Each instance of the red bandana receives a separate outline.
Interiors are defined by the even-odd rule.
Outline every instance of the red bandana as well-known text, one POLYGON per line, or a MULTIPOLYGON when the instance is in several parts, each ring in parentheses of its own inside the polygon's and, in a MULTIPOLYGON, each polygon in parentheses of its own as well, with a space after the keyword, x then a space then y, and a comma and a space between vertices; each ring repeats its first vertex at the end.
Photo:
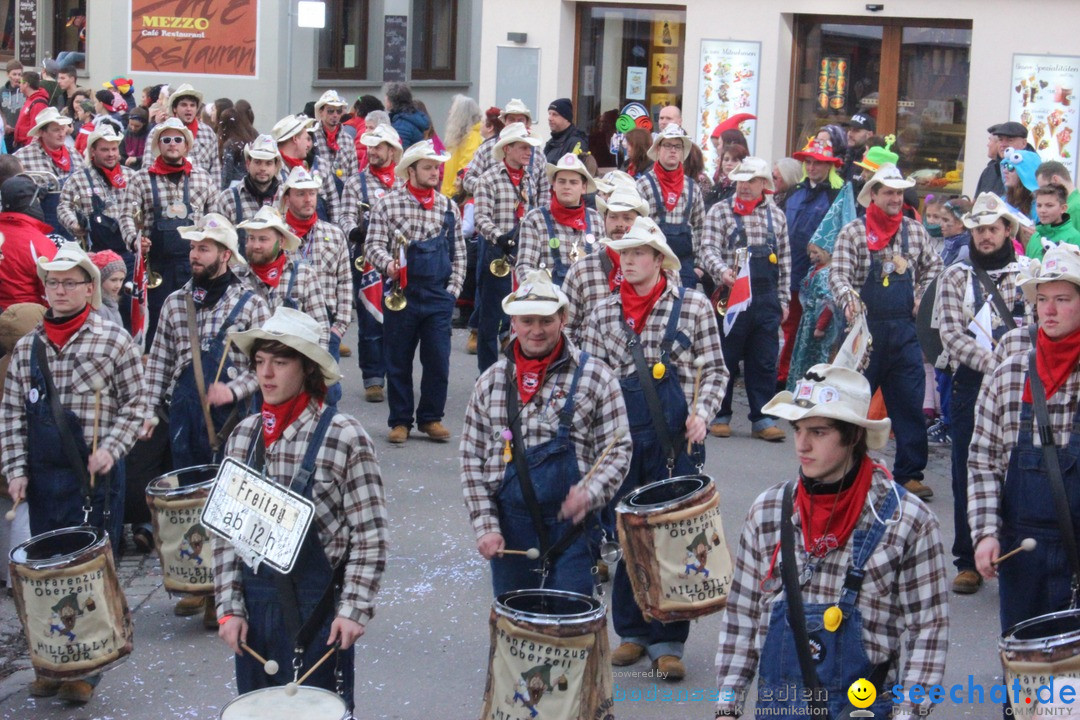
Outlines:
POLYGON ((71 158, 66 145, 62 145, 55 150, 51 150, 42 142, 40 146, 56 167, 63 172, 69 172, 71 168, 71 158))
POLYGON ((337 140, 341 125, 336 125, 332 129, 324 125, 323 127, 327 142, 328 148, 334 152, 338 152, 340 148, 337 140))
POLYGON ((113 188, 122 189, 126 187, 126 181, 123 174, 123 166, 119 163, 110 169, 101 167, 97 168, 104 177, 113 188))
POLYGON ((662 200, 666 210, 670 211, 674 209, 682 193, 684 186, 684 169, 681 163, 673 170, 667 170, 659 162, 652 167, 658 182, 662 200))
POLYGON ((196 138, 198 135, 199 127, 199 123, 197 117, 189 124, 185 124, 187 128, 191 133, 193 138, 196 138))
POLYGON ((50 342, 55 346, 62 349, 71 337, 83 326, 91 311, 91 307, 88 303, 81 312, 77 314, 59 322, 55 322, 46 317, 43 324, 44 331, 50 342))
POLYGON ((298 237, 305 238, 319 218, 314 212, 308 219, 301 219, 296 217, 291 210, 287 210, 285 219, 287 224, 298 237))
POLYGON ((512 183, 515 188, 519 187, 524 176, 525 168, 523 167, 516 169, 511 168, 504 158, 504 165, 508 175, 512 183))
POLYGON ((287 258, 286 253, 280 252, 276 259, 268 263, 260 265, 252 263, 250 265, 251 269, 263 283, 272 288, 277 288, 282 278, 285 263, 287 258))
POLYGON ((434 203, 434 188, 430 188, 423 190, 416 188, 409 180, 406 184, 409 191, 420 204, 424 210, 432 210, 434 203))
POLYGON ((391 188, 395 180, 395 164, 390 164, 380 168, 377 168, 373 166, 369 166, 372 175, 378 179, 386 188, 391 188))
POLYGON ((577 231, 583 231, 586 229, 585 213, 585 204, 583 203, 574 208, 566 208, 560 203, 554 193, 552 193, 549 207, 553 219, 556 223, 577 231))
POLYGON ((302 391, 292 399, 278 405, 274 405, 264 402, 261 411, 263 423, 262 429, 265 447, 268 448, 279 439, 285 429, 297 419, 308 405, 311 396, 306 392, 302 391))
POLYGON ((661 272, 659 279, 650 292, 643 296, 637 294, 632 285, 624 282, 620 290, 624 317, 627 323, 635 333, 640 334, 645 325, 645 321, 666 288, 667 283, 665 275, 661 272))
POLYGON ((608 275, 609 291, 614 292, 616 288, 620 288, 623 278, 621 267, 621 257, 618 252, 614 251, 608 247, 605 247, 605 250, 612 263, 612 268, 608 275))
POLYGON ((892 216, 887 214, 872 202, 866 211, 866 236, 868 248, 872 251, 878 251, 887 246, 900 228, 903 218, 902 212, 892 216))
POLYGON ((303 159, 291 158, 293 157, 283 154, 285 153, 280 153, 283 163, 290 169, 298 167, 302 167, 304 163, 303 159))
POLYGON ((527 404, 543 385, 547 370, 552 361, 560 356, 564 342, 562 336, 552 352, 544 358, 529 358, 523 355, 520 348, 520 341, 513 343, 518 391, 523 405, 527 404))
POLYGON ((158 156, 153 165, 148 168, 149 173, 163 176, 178 173, 190 174, 192 170, 191 162, 186 159, 179 165, 172 165, 166 162, 162 156, 158 156))
POLYGON ((753 212, 764 200, 764 194, 755 199, 748 201, 744 201, 737 197, 738 196, 733 197, 733 209, 736 214, 743 216, 747 216, 753 212))
POLYGON ((864 456, 855 480, 851 486, 836 494, 812 495, 805 490, 800 480, 795 497, 795 505, 798 511, 803 532, 804 546, 807 552, 818 558, 823 557, 829 550, 844 547, 853 531, 866 500, 871 484, 874 464, 869 456, 864 456))
MULTIPOLYGON (((1080 329, 1056 341, 1047 336, 1041 328, 1036 340, 1036 368, 1045 388, 1046 396, 1049 399, 1061 388, 1080 362, 1080 329)), ((1022 398, 1024 403, 1032 403, 1030 380, 1026 380, 1022 398)))

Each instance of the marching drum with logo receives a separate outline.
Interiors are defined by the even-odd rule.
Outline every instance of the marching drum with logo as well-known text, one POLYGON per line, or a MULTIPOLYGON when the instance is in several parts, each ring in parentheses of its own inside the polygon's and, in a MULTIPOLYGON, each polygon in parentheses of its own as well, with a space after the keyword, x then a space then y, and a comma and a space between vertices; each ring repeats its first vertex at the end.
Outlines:
POLYGON ((1063 687, 1080 685, 1080 610, 1073 609, 1038 616, 1017 624, 1004 633, 998 642, 1006 687, 1011 688, 1015 680, 1020 680, 1020 703, 1012 703, 1013 695, 1009 695, 1014 717, 1026 720, 1053 714, 1069 714, 1048 712, 1051 706, 1056 708, 1062 699, 1061 692, 1063 687), (1036 692, 1039 687, 1047 684, 1052 677, 1054 681, 1054 696, 1039 698, 1036 692))
POLYGON ((177 470, 154 479, 147 486, 146 497, 152 516, 154 540, 163 571, 164 585, 167 591, 197 595, 212 595, 214 591, 213 578, 213 563, 209 532, 200 519, 218 469, 218 465, 204 465, 177 470))
POLYGON ((294 695, 289 695, 284 686, 263 688, 241 695, 225 705, 220 714, 219 720, 344 720, 350 717, 345 701, 338 695, 325 689, 299 685, 294 695))
POLYGON ((61 681, 75 680, 97 674, 130 654, 133 648, 133 627, 127 601, 119 583, 108 536, 97 528, 74 527, 55 530, 35 536, 10 551, 10 568, 16 607, 28 641, 31 661, 39 677, 61 681))
POLYGON ((537 589, 512 591, 498 596, 491 610, 489 664, 482 717, 521 720, 532 718, 558 718, 568 720, 589 720, 613 717, 612 674, 607 633, 606 608, 593 598, 573 592, 537 589))
POLYGON ((617 532, 635 599, 644 616, 663 622, 694 619, 724 608, 733 577, 733 566, 724 535, 717 491, 713 479, 705 474, 674 477, 648 484, 629 493, 617 506, 617 532))

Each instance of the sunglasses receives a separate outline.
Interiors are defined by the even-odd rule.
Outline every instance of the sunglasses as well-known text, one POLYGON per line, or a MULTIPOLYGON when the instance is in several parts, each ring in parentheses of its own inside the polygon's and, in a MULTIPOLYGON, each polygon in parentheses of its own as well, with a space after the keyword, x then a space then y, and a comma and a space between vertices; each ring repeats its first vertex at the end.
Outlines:
POLYGON ((180 144, 186 142, 185 138, 181 136, 165 136, 158 139, 163 144, 180 144))

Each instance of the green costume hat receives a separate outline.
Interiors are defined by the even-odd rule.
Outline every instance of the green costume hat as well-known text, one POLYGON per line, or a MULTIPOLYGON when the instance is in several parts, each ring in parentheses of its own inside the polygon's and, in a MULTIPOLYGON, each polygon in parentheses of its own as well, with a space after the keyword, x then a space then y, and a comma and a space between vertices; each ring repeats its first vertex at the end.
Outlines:
POLYGON ((897 138, 891 134, 884 138, 885 142, 885 147, 874 147, 868 148, 861 160, 854 163, 858 166, 876 173, 882 165, 890 164, 895 165, 899 159, 899 155, 889 150, 897 138))

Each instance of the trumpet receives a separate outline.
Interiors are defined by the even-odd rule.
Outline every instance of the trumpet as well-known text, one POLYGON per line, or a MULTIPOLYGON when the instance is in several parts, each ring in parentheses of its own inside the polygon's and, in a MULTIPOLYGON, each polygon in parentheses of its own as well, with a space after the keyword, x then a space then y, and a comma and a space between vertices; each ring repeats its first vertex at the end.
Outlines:
MULTIPOLYGON (((400 273, 398 279, 394 281, 390 292, 385 299, 385 304, 388 309, 396 312, 404 309, 407 305, 407 299, 400 283, 400 273)), ((407 240, 401 232, 397 230, 396 234, 397 246, 399 249, 407 245, 407 240)))
POLYGON ((518 228, 516 227, 509 232, 490 242, 492 248, 500 248, 503 252, 503 256, 492 260, 489 264, 489 271, 496 277, 502 278, 508 276, 512 270, 513 264, 513 257, 506 248, 516 246, 515 236, 518 228))
POLYGON ((504 257, 492 260, 489 265, 490 272, 496 277, 502 278, 508 276, 511 271, 511 265, 504 257))
MULTIPOLYGON (((717 313, 721 317, 725 315, 730 295, 731 287, 727 286, 721 279, 711 298, 717 313)), ((741 270, 742 263, 745 262, 746 249, 737 249, 735 256, 734 274, 736 278, 741 270)))
POLYGON ((161 274, 153 270, 149 264, 149 259, 147 259, 146 272, 147 270, 147 278, 146 287, 149 289, 155 289, 161 286, 163 282, 161 274))

